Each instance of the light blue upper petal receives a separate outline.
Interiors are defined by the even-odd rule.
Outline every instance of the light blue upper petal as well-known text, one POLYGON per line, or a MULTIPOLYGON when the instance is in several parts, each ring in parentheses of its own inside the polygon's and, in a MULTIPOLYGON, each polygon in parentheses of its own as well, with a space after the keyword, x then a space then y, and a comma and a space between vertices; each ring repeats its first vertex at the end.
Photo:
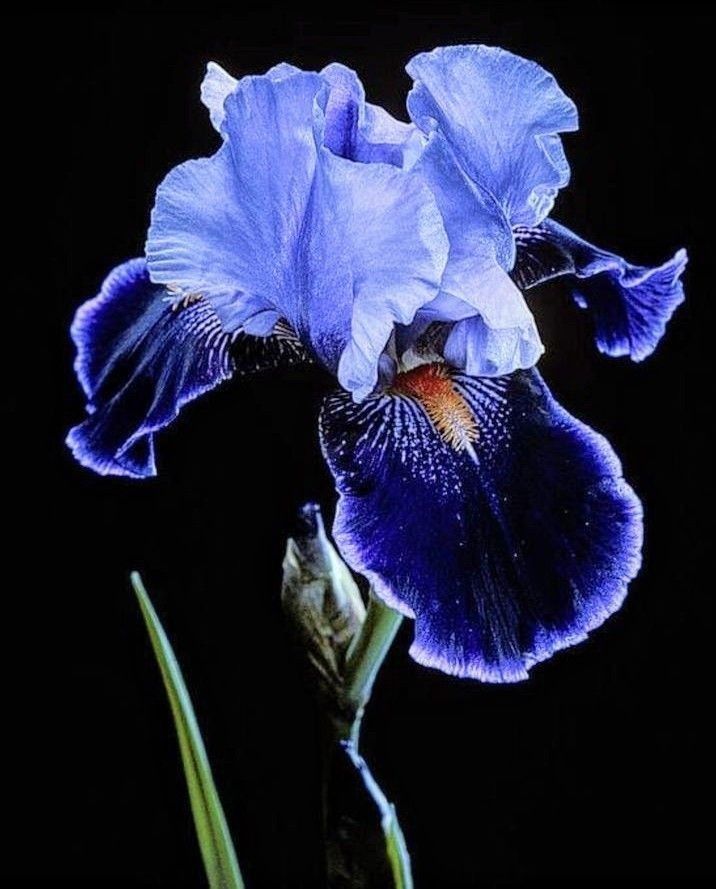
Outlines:
POLYGON ((324 144, 335 154, 349 159, 366 163, 381 162, 397 166, 406 166, 418 154, 424 143, 424 138, 414 124, 397 121, 384 109, 366 102, 364 89, 356 73, 343 65, 334 62, 323 69, 321 74, 329 88, 323 97, 322 106, 324 121, 324 144))
POLYGON ((359 402, 376 387, 380 357, 396 324, 410 324, 419 308, 436 297, 447 257, 448 244, 440 214, 431 194, 419 175, 385 164, 355 164, 322 148, 306 236, 302 241, 299 267, 302 308, 298 329, 330 368, 336 370, 339 381, 359 402))
MULTIPOLYGON (((503 214, 491 198, 470 182, 455 160, 452 148, 441 133, 433 133, 415 168, 425 179, 435 197, 443 218, 450 245, 449 256, 438 296, 419 312, 414 326, 418 335, 430 321, 455 322, 444 348, 444 357, 454 366, 472 375, 500 375, 533 366, 544 351, 534 319, 521 294, 505 270, 513 264, 514 238, 503 214)), ((409 333, 403 340, 410 341, 409 333)))
POLYGON ((469 178, 494 198, 512 225, 537 225, 550 211, 558 190, 569 182, 569 168, 557 133, 577 129, 578 121, 575 105, 561 90, 553 77, 538 65, 498 48, 482 46, 451 46, 413 57, 406 69, 416 82, 408 97, 408 110, 413 121, 426 133, 436 129, 443 134, 453 149, 458 162, 469 178))
POLYGON ((496 286, 494 302, 495 314, 484 312, 456 323, 448 336, 443 353, 446 360, 453 366, 475 376, 500 376, 521 369, 529 369, 537 363, 544 351, 535 323, 518 290, 508 285, 509 277, 501 270, 497 270, 496 275, 505 276, 499 282, 500 291, 496 286))
MULTIPOLYGON (((223 125, 225 118, 224 104, 227 98, 235 89, 239 82, 219 65, 213 61, 208 63, 206 73, 200 88, 201 101, 209 111, 212 125, 220 133, 224 135, 223 125)), ((264 76, 272 81, 278 81, 301 71, 299 68, 287 63, 279 63, 268 70, 264 76)))
POLYGON ((201 293, 211 303, 226 331, 241 329, 257 335, 268 333, 278 316, 287 319, 312 351, 359 400, 375 388, 380 357, 396 323, 409 324, 418 309, 437 295, 449 248, 440 212, 422 176, 385 163, 361 163, 338 156, 323 146, 326 107, 330 106, 330 87, 321 75, 287 72, 281 77, 244 77, 224 101, 224 145, 212 158, 188 162, 173 170, 158 190, 147 245, 147 257, 152 280, 186 293, 201 293))
MULTIPOLYGON (((380 107, 366 102, 364 89, 358 75, 351 69, 339 63, 332 63, 321 70, 320 76, 327 88, 324 94, 323 105, 324 144, 340 156, 363 162, 384 162, 401 167, 417 157, 424 142, 424 136, 414 124, 398 121, 380 107)), ((224 122, 225 118, 224 103, 240 82, 215 62, 209 62, 201 88, 201 100, 208 109, 213 127, 225 137, 224 122)), ((287 63, 279 63, 263 75, 274 82, 301 72, 300 68, 287 63)))
POLYGON ((208 63, 206 73, 200 88, 201 101, 209 111, 211 122, 215 129, 220 132, 224 118, 224 103, 226 99, 233 91, 238 83, 237 79, 228 74, 221 66, 212 61, 208 63))
POLYGON ((296 316, 295 293, 292 279, 296 246, 306 213, 314 176, 316 153, 312 129, 313 102, 322 82, 317 74, 299 73, 281 78, 245 77, 224 102, 227 141, 212 158, 185 162, 170 173, 158 189, 145 251, 153 281, 190 293, 201 293, 211 302, 227 332, 237 329, 261 311, 276 310, 289 320, 296 316))

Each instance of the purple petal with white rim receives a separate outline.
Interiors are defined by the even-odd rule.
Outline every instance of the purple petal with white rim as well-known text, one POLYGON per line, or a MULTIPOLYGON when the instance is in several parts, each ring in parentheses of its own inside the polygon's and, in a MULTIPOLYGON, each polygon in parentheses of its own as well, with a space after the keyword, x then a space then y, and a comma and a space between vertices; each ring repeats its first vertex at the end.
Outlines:
POLYGON ((150 281, 144 259, 134 259, 115 268, 105 281, 99 295, 79 308, 71 330, 77 349, 75 370, 87 397, 88 418, 70 431, 66 442, 80 463, 103 475, 118 475, 140 478, 155 475, 154 433, 171 423, 186 403, 217 386, 237 371, 242 373, 280 364, 296 364, 307 356, 290 332, 279 323, 276 335, 266 338, 227 335, 209 304, 204 299, 184 304, 173 302, 165 288, 150 281))
POLYGON ((557 192, 569 182, 569 169, 558 133, 578 129, 577 112, 573 102, 561 91, 554 78, 537 64, 498 48, 469 45, 444 47, 414 57, 405 68, 416 83, 408 96, 408 109, 412 120, 426 133, 437 129, 449 142, 461 167, 469 178, 497 202, 512 225, 537 225, 551 211, 557 192))
POLYGON ((535 370, 494 379, 476 379, 433 364, 398 378, 393 390, 357 405, 339 391, 325 401, 320 423, 323 448, 340 496, 334 527, 335 540, 350 566, 367 577, 387 604, 416 619, 412 656, 421 663, 452 674, 492 682, 525 680, 532 665, 583 639, 620 606, 640 565, 642 518, 640 502, 624 480, 618 459, 605 439, 569 415, 554 399, 535 370))
POLYGON ((634 266, 617 255, 593 246, 560 224, 548 219, 537 228, 516 228, 517 260, 512 275, 519 287, 528 288, 561 275, 574 275, 572 291, 575 302, 592 316, 595 328, 595 337, 599 350, 612 357, 629 356, 637 362, 652 354, 665 332, 666 326, 676 309, 685 299, 681 277, 688 260, 686 251, 682 249, 660 267, 634 266))
POLYGON ((144 259, 134 259, 116 268, 106 279, 98 296, 81 306, 72 325, 72 335, 78 350, 75 368, 88 400, 89 417, 69 432, 67 442, 79 462, 101 474, 123 475, 140 478, 156 474, 154 459, 153 433, 173 420, 183 404, 231 377, 232 363, 228 349, 229 341, 206 303, 192 305, 175 312, 166 300, 167 290, 150 282, 144 259))

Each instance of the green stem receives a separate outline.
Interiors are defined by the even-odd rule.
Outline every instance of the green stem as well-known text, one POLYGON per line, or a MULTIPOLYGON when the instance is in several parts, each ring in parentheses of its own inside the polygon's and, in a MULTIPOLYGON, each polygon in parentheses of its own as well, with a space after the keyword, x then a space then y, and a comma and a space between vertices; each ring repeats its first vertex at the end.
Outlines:
POLYGON ((332 887, 390 885, 394 889, 413 889, 409 855, 395 810, 371 774, 367 764, 358 751, 361 721, 378 673, 402 621, 402 615, 384 605, 371 591, 364 623, 348 650, 345 662, 341 714, 330 717, 324 763, 323 799, 328 885, 332 887))
POLYGON ((392 643, 402 620, 402 615, 386 606, 371 592, 364 625, 347 652, 345 675, 345 686, 346 700, 354 710, 355 716, 352 725, 343 740, 351 740, 357 750, 361 724, 365 708, 369 700, 376 677, 392 643))

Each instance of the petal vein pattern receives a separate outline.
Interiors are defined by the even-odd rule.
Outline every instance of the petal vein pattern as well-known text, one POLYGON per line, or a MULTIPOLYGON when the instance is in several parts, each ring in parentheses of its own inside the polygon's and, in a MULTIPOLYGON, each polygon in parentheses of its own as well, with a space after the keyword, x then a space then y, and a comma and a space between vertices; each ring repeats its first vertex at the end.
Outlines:
POLYGON ((603 353, 612 357, 628 356, 635 361, 645 360, 654 351, 665 333, 668 322, 685 297, 682 277, 688 261, 686 250, 678 250, 671 259, 656 267, 633 265, 618 255, 594 246, 554 220, 547 220, 537 228, 516 228, 517 260, 512 276, 519 287, 528 288, 560 276, 570 276, 573 299, 577 305, 588 312, 593 320, 597 347, 603 353))
POLYGON ((413 121, 427 134, 436 128, 450 142, 461 166, 472 181, 493 198, 512 225, 536 225, 549 214, 557 192, 569 182, 569 168, 558 133, 578 129, 577 108, 558 86, 553 76, 536 64, 499 48, 467 45, 440 48, 414 57, 406 67, 415 84, 408 98, 408 110, 413 121))
POLYGON ((640 503, 622 476, 620 464, 606 440, 560 408, 535 370, 492 379, 477 379, 454 373, 452 382, 472 411, 477 433, 470 449, 458 449, 437 430, 421 400, 399 392, 376 396, 357 406, 339 392, 325 401, 320 422, 322 445, 340 495, 333 533, 342 553, 353 568, 368 577, 387 604, 416 619, 415 641, 410 651, 419 662, 451 673, 492 682, 525 680, 532 665, 581 640, 619 607, 640 564, 642 517, 640 503))

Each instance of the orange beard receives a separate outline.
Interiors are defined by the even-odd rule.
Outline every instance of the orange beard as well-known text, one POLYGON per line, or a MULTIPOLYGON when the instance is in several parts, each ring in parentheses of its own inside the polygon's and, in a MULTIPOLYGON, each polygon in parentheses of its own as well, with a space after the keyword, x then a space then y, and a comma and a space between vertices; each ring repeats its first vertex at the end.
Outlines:
POLYGON ((454 384, 449 372, 444 364, 434 363, 419 366, 409 371, 397 375, 391 388, 392 392, 413 398, 421 404, 441 438, 458 452, 468 448, 479 438, 479 427, 468 404, 454 384))

